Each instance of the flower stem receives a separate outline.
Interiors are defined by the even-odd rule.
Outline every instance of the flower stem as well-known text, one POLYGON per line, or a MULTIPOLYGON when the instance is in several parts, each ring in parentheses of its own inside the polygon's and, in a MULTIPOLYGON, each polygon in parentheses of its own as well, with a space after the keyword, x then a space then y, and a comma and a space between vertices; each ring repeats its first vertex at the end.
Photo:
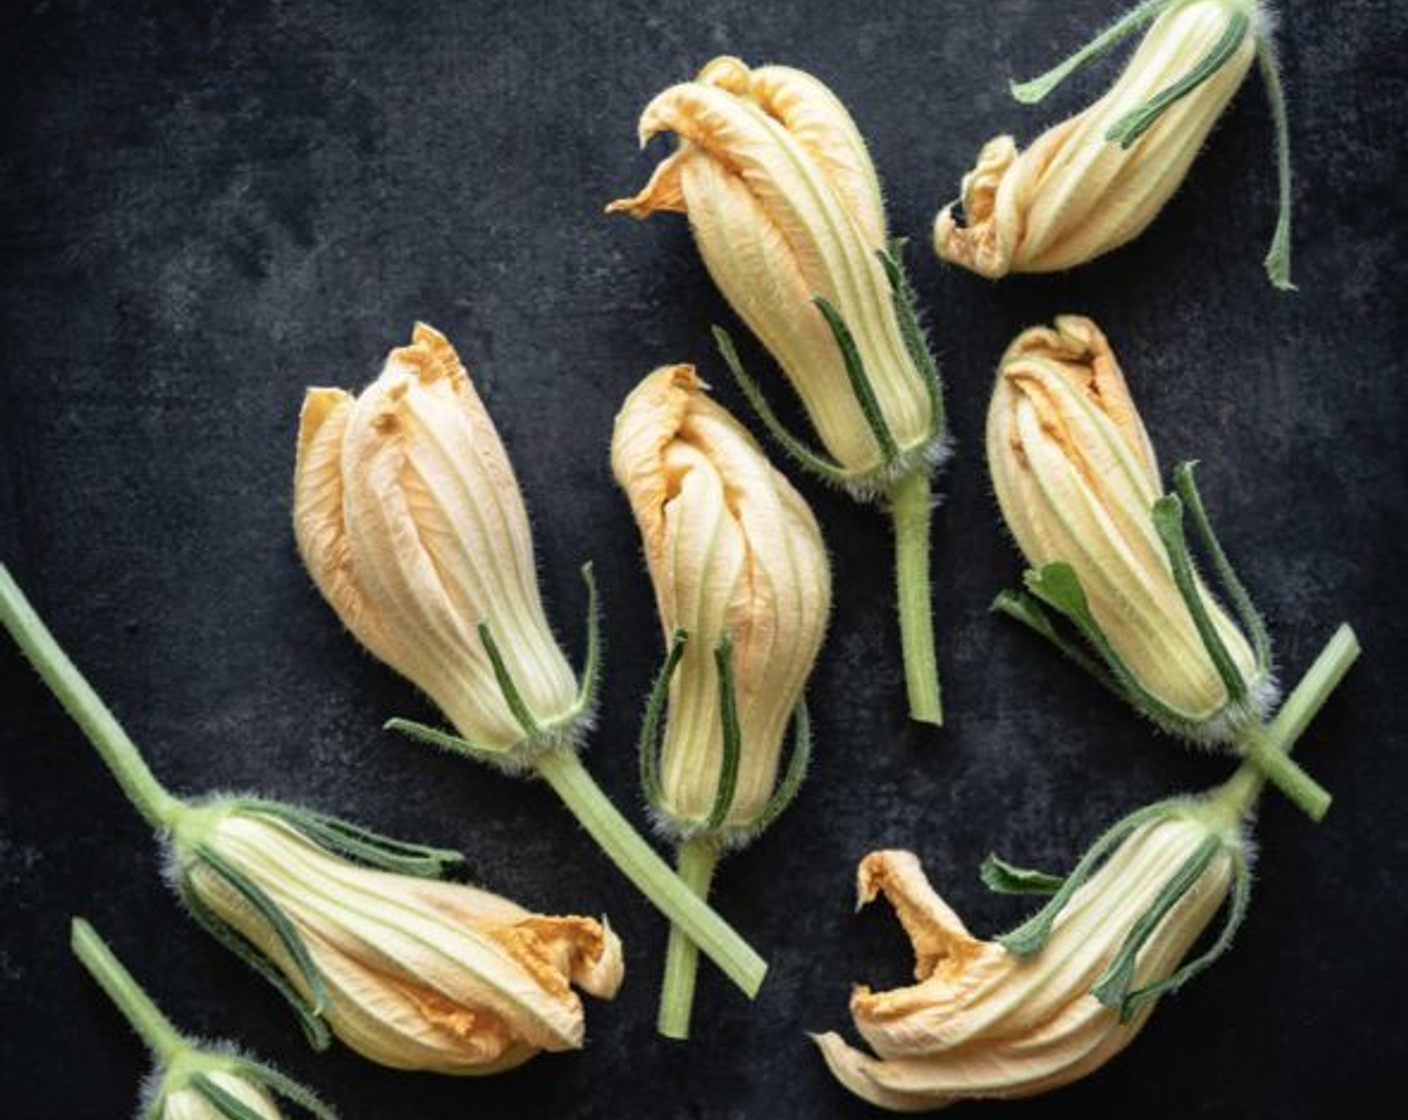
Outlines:
POLYGON ((120 724, 61 648, 4 565, 0 563, 0 620, 61 704, 88 737, 124 791, 150 825, 166 829, 184 805, 159 783, 120 724))
POLYGON ((137 983, 90 924, 82 918, 74 918, 71 927, 71 949, 157 1058, 165 1065, 169 1065, 177 1055, 188 1048, 186 1041, 137 983))
POLYGON ((1299 808, 1317 822, 1323 819, 1331 803, 1331 794, 1297 764, 1290 759, 1281 745, 1271 736, 1267 727, 1253 722, 1240 730, 1234 738, 1234 743, 1244 760, 1299 808))
MULTIPOLYGON (((698 947, 677 925, 671 925, 657 1023, 659 1034, 672 1039, 688 1040, 697 973, 698 947)), ((683 842, 677 850, 677 867, 679 878, 702 900, 707 899, 713 875, 720 857, 720 850, 716 841, 708 837, 700 837, 683 842)))
POLYGON ((609 858, 663 914, 675 924, 750 998, 757 994, 768 965, 752 947, 682 881, 632 827, 600 789, 571 748, 557 748, 539 753, 534 760, 537 771, 550 785, 609 858))
MULTIPOLYGON (((1265 728, 1257 728, 1261 749, 1257 758, 1250 754, 1217 796, 1217 800, 1228 807, 1234 819, 1241 819, 1252 808, 1266 780, 1276 781, 1265 767, 1266 760, 1278 757, 1285 760, 1294 744, 1327 701, 1360 654, 1361 648, 1353 629, 1345 623, 1339 627, 1273 719, 1265 728)), ((1329 804, 1330 796, 1326 793, 1320 814, 1310 813, 1318 821, 1329 804)), ((1305 781, 1319 789, 1307 776, 1305 781)))
POLYGON ((929 476, 922 470, 917 470, 895 484, 888 494, 895 538, 897 594, 903 656, 910 715, 916 721, 942 726, 943 716, 933 625, 930 580, 930 531, 932 502, 929 476))

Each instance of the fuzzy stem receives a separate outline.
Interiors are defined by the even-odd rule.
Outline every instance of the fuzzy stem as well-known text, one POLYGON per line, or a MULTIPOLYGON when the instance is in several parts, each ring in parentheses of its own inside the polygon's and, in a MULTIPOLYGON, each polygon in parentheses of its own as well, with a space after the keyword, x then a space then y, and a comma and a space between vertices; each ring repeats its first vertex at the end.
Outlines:
POLYGON ((81 918, 73 918, 71 928, 71 946, 74 953, 153 1053, 163 1065, 168 1065, 189 1046, 183 1037, 143 990, 89 923, 81 918))
POLYGON ((768 965, 751 946, 685 884, 635 830, 607 798, 571 748, 557 748, 539 753, 533 760, 537 771, 550 785, 609 858, 663 914, 675 924, 750 998, 757 994, 768 965))
POLYGON ((0 563, 0 620, 55 696, 93 744, 123 790, 151 826, 167 829, 184 805, 159 783, 122 727, 61 648, 4 565, 0 563))
MULTIPOLYGON (((695 991, 699 948, 678 926, 671 925, 657 1023, 659 1034, 677 1040, 688 1040, 695 991)), ((679 877, 701 900, 707 899, 713 876, 721 854, 717 842, 709 837, 699 837, 681 843, 677 851, 677 869, 679 877)))
MULTIPOLYGON (((1332 694, 1362 651, 1356 635, 1350 626, 1344 624, 1339 627, 1268 726, 1260 730, 1267 744, 1267 752, 1285 756, 1332 694)), ((1214 800, 1226 807, 1233 820, 1243 818, 1255 803, 1269 774, 1250 757, 1222 787, 1214 800)))
POLYGON ((903 657, 910 715, 916 721, 942 726, 943 714, 933 624, 930 579, 930 530, 932 503, 929 475, 921 469, 900 480, 888 493, 895 538, 897 592, 903 657))

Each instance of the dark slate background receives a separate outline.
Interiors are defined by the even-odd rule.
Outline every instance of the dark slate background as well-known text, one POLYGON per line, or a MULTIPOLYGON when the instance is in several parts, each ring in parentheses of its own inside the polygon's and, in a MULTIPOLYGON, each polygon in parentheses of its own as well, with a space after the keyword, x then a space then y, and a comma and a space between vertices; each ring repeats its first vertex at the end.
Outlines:
POLYGON ((990 848, 1035 865, 1066 865, 1102 825, 1148 799, 1217 782, 1230 765, 1153 738, 1146 726, 986 607, 1020 569, 990 498, 980 439, 994 361, 1017 330, 1067 310, 1093 315, 1112 336, 1165 462, 1200 456, 1207 499, 1274 628, 1285 673, 1298 675, 1341 619, 1353 620, 1368 652, 1304 743, 1303 758, 1338 796, 1318 830, 1276 799, 1265 806, 1257 902, 1234 955, 1161 1009, 1138 1044, 1086 1083, 1002 1114, 1047 1117, 1113 1105, 1150 1117, 1326 1116, 1353 1089, 1383 1100, 1402 1091, 1403 877, 1405 510, 1402 145, 1404 8, 1390 0, 1285 3, 1283 50, 1297 156, 1296 296, 1273 292, 1259 269, 1274 217, 1270 118, 1259 80, 1250 79, 1179 196, 1140 243, 1070 276, 989 283, 939 265, 926 248, 929 224, 986 138, 1007 129, 1027 138, 1101 89, 1103 68, 1034 110, 1008 100, 1006 79, 1038 73, 1112 17, 1120 0, 849 3, 147 3, 65 1, 7 4, 3 20, 0 302, 0 555, 175 789, 255 788, 468 852, 474 878, 537 909, 608 912, 629 948, 629 980, 616 1003, 589 1003, 589 1046, 480 1083, 381 1071, 342 1050, 310 1054, 278 998, 187 921, 161 882, 152 840, 79 735, 5 642, 1 642, 4 926, 0 957, 5 1114, 34 1120, 125 1115, 146 1063, 139 1046, 66 951, 68 916, 87 914, 176 1020, 194 1032, 235 1037, 324 1092, 352 1120, 375 1117, 862 1117, 869 1111, 833 1084, 802 1032, 845 1027, 851 982, 900 982, 911 962, 889 913, 852 914, 852 870, 870 848, 909 845, 975 930, 995 932, 1019 918, 1021 904, 985 895, 974 869, 990 848), (711 322, 732 322, 677 219, 605 220, 602 204, 641 185, 660 153, 637 154, 634 121, 650 96, 723 51, 802 66, 833 85, 870 141, 945 370, 958 449, 935 526, 936 607, 950 724, 936 735, 906 725, 884 529, 876 513, 805 482, 832 546, 840 601, 812 691, 820 745, 809 786, 776 831, 724 868, 717 903, 773 961, 755 1007, 706 972, 693 1046, 670 1045, 652 1030, 664 927, 542 789, 427 751, 378 730, 390 714, 434 718, 409 686, 355 648, 302 572, 288 525, 295 422, 305 384, 363 385, 418 317, 443 328, 461 348, 515 458, 533 515, 551 614, 571 650, 582 642, 580 561, 595 558, 609 615, 609 662, 591 768, 639 822, 633 738, 659 641, 634 527, 608 473, 609 425, 622 396, 654 365, 692 359, 739 405, 707 337, 711 322))

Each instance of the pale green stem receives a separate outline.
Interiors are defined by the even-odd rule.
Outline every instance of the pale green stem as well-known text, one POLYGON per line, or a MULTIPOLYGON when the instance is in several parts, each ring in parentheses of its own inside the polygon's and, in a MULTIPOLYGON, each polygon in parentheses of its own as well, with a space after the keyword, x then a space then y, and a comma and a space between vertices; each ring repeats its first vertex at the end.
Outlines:
POLYGON ((897 595, 903 657, 910 715, 916 721, 942 726, 943 717, 933 624, 930 579, 930 532, 932 501, 929 475, 921 469, 900 480, 888 493, 895 538, 897 595))
MULTIPOLYGON (((1276 756, 1285 758, 1314 717, 1327 701, 1359 655, 1361 647, 1352 628, 1344 623, 1337 630, 1268 726, 1258 729, 1263 747, 1259 759, 1248 758, 1224 785, 1213 800, 1226 808, 1231 820, 1241 820, 1255 803, 1266 780, 1276 781, 1264 766, 1267 760, 1276 756)), ((1329 801, 1328 793, 1324 802, 1327 809, 1329 801)))
POLYGON ((188 1048, 186 1040, 147 995, 88 922, 81 918, 74 918, 71 927, 71 946, 74 953, 161 1063, 167 1065, 188 1048))
POLYGON ((555 748, 536 755, 533 761, 538 773, 547 781, 602 850, 633 884, 748 996, 753 997, 761 985, 768 964, 725 921, 680 880, 653 848, 643 840, 597 785, 571 748, 555 748))
POLYGON ((159 783, 120 724, 63 651, 4 565, 0 565, 0 620, 69 715, 86 734, 126 794, 151 826, 167 829, 184 805, 159 783))
MULTIPOLYGON (((677 926, 671 925, 657 1023, 658 1032, 669 1039, 688 1040, 696 983, 699 947, 677 926)), ((677 869, 679 878, 702 900, 707 899, 713 876, 721 854, 718 843, 710 837, 700 837, 683 842, 677 850, 677 869)))
POLYGON ((1233 737, 1233 744, 1246 762, 1314 821, 1323 820, 1332 800, 1331 794, 1287 755, 1282 744, 1275 740, 1266 726, 1252 722, 1240 729, 1233 737))

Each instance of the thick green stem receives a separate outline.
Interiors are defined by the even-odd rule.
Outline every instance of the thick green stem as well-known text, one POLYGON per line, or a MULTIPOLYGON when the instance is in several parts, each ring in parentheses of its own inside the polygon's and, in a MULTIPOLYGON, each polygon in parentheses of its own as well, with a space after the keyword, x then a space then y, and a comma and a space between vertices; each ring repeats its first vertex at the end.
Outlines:
POLYGON ((1274 740, 1266 727, 1253 723, 1240 730, 1233 739, 1234 745, 1246 762, 1317 823, 1326 815, 1332 799, 1330 793, 1287 756, 1281 745, 1274 740))
POLYGON ((743 991, 752 998, 761 985, 768 964, 730 926, 685 884, 611 803, 570 748, 556 748, 535 756, 536 771, 547 781, 605 853, 638 889, 743 991))
POLYGON ((888 493, 895 538, 897 595, 905 676, 911 719, 941 727, 943 717, 933 624, 930 579, 930 533, 932 498, 929 476, 922 470, 918 470, 898 482, 888 493))
MULTIPOLYGON (((1260 762, 1273 754, 1287 755, 1314 717, 1328 700, 1362 651, 1352 627, 1345 624, 1340 626, 1267 727, 1260 730, 1265 743, 1261 761, 1248 758, 1222 788, 1216 800, 1226 806, 1232 819, 1239 820, 1249 812, 1266 780, 1272 780, 1260 762)), ((1327 809, 1329 801, 1327 793, 1325 804, 1327 809)))
POLYGON ((163 1065, 169 1065, 177 1056, 188 1048, 186 1041, 134 979, 88 922, 81 918, 74 918, 71 929, 71 946, 74 953, 163 1065))
MULTIPOLYGON (((677 925, 671 925, 657 1023, 659 1034, 672 1039, 688 1040, 695 991, 698 960, 698 947, 677 925)), ((677 869, 679 877, 702 901, 707 899, 713 876, 721 853, 716 841, 707 836, 683 842, 677 852, 677 869)))
POLYGON ((128 797, 152 826, 166 829, 184 806, 159 783, 120 724, 62 650, 4 565, 0 565, 0 620, 64 708, 90 740, 128 797))

